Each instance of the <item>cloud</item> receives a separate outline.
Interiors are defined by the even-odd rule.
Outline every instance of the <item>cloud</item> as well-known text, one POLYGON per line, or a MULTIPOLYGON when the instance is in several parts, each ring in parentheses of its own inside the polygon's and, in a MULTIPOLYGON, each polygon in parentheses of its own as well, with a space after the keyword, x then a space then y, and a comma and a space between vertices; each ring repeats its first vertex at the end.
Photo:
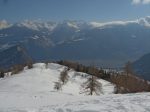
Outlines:
POLYGON ((143 4, 149 4, 150 2, 150 0, 143 0, 143 4))
POLYGON ((132 0, 132 4, 150 4, 150 0, 132 0))
POLYGON ((115 21, 102 23, 98 22, 91 22, 88 24, 94 28, 102 28, 115 26, 120 25, 136 24, 143 26, 148 27, 150 28, 150 16, 148 16, 144 18, 140 18, 136 20, 130 21, 115 21))
POLYGON ((133 23, 138 23, 138 20, 134 20, 136 21, 115 21, 103 23, 95 22, 90 22, 90 25, 95 28, 96 26, 96 28, 99 27, 99 28, 106 27, 111 27, 113 24, 113 26, 116 25, 127 25, 133 23))
POLYGON ((133 5, 134 4, 138 4, 141 3, 141 0, 132 0, 133 5))

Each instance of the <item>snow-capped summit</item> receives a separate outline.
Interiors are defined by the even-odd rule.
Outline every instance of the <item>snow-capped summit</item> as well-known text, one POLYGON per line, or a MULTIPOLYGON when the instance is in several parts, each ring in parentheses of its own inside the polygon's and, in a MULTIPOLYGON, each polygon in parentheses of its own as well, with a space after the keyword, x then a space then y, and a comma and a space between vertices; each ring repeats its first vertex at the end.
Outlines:
POLYGON ((1 22, 0 20, 0 29, 2 29, 7 28, 11 26, 11 24, 9 24, 6 20, 2 20, 1 22))
MULTIPOLYGON (((128 21, 119 21, 103 22, 95 22, 97 21, 90 22, 70 20, 65 20, 62 22, 52 22, 50 21, 44 22, 40 20, 25 20, 21 22, 17 23, 17 26, 21 27, 25 27, 33 30, 40 31, 41 29, 45 29, 49 31, 51 31, 58 27, 67 27, 71 29, 71 28, 77 30, 79 30, 85 28, 103 28, 112 27, 117 25, 121 25, 138 24, 146 27, 150 27, 150 16, 148 16, 144 18, 140 18, 136 20, 128 21)), ((0 22, 0 29, 6 28, 12 26, 11 24, 10 24, 5 20, 1 21, 0 22)))
POLYGON ((59 24, 59 28, 60 26, 63 27, 67 27, 71 29, 77 30, 78 31, 84 28, 89 28, 87 27, 88 23, 87 22, 79 20, 80 21, 70 20, 65 20, 62 22, 57 23, 59 24))
POLYGON ((67 22, 67 25, 70 27, 77 29, 79 29, 79 28, 75 22, 67 22))
POLYGON ((122 66, 126 61, 131 60, 137 59, 141 56, 149 52, 150 43, 149 45, 150 38, 148 38, 150 34, 149 29, 150 31, 150 17, 146 17, 132 21, 118 21, 102 23, 96 22, 74 21, 66 20, 68 21, 56 22, 30 21, 19 22, 10 27, 0 31, 1 49, 9 45, 21 43, 28 51, 30 55, 32 55, 33 59, 39 61, 39 60, 51 57, 52 60, 66 59, 80 60, 88 63, 92 59, 98 59, 97 63, 103 66, 108 66, 115 67, 122 66), (105 51, 102 56, 99 50, 105 51), (106 45, 109 41, 109 46, 106 45), (90 52, 83 52, 88 50, 90 52), (107 60, 110 60, 108 64, 107 60), (132 39, 133 43, 130 42, 132 39), (40 55, 42 51, 42 56, 40 55), (70 55, 65 55, 69 53, 70 55), (19 25, 20 27, 16 26, 19 25), (98 55, 91 55, 96 54, 98 55))
POLYGON ((59 27, 63 28, 67 28, 74 29, 75 30, 79 28, 75 21, 65 20, 63 21, 58 23, 58 28, 61 28, 59 27))
POLYGON ((32 21, 28 20, 26 20, 22 22, 17 24, 19 27, 23 27, 21 26, 26 27, 30 29, 39 31, 41 29, 46 29, 50 31, 51 31, 58 25, 54 22, 44 22, 37 20, 32 21))

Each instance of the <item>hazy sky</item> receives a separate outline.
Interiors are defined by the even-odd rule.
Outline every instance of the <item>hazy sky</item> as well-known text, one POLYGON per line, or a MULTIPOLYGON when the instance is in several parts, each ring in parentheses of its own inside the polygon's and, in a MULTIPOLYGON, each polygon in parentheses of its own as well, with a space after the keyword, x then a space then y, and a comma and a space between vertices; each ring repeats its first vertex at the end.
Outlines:
POLYGON ((102 22, 106 21, 123 20, 133 20, 138 18, 141 17, 149 16, 150 14, 150 0, 0 0, 0 20, 4 19, 13 22, 21 21, 27 19, 31 20, 35 19, 50 20, 56 21, 69 20, 77 20, 94 21, 98 21, 102 22))

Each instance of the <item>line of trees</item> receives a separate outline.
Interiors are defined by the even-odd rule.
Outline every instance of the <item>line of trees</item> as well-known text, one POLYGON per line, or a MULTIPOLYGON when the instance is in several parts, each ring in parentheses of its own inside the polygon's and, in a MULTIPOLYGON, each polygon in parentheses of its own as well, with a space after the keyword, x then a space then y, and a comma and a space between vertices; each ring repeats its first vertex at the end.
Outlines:
POLYGON ((60 74, 58 82, 54 82, 54 89, 58 91, 61 90, 62 90, 62 86, 66 84, 68 82, 69 78, 68 71, 70 70, 68 68, 64 68, 64 70, 60 72, 60 74))
POLYGON ((132 93, 139 92, 150 91, 150 86, 149 82, 145 80, 140 78, 137 76, 136 75, 133 70, 131 64, 131 62, 127 62, 125 65, 124 70, 123 72, 114 72, 116 71, 110 72, 106 72, 102 69, 99 69, 93 66, 85 66, 81 64, 76 63, 68 61, 59 61, 56 63, 67 66, 77 71, 82 72, 89 74, 93 75, 91 76, 97 76, 95 77, 101 78, 110 82, 116 85, 116 89, 115 93, 132 93))
MULTIPOLYGON (((54 89, 59 90, 61 90, 62 86, 66 84, 67 83, 69 78, 68 73, 69 69, 68 68, 72 68, 73 69, 76 71, 81 72, 83 72, 91 75, 92 76, 87 79, 87 82, 84 83, 82 87, 85 90, 87 90, 91 92, 88 94, 92 95, 95 92, 96 95, 98 92, 93 91, 95 90, 100 91, 101 89, 101 84, 97 82, 97 78, 101 78, 105 80, 109 81, 114 84, 116 85, 116 89, 115 93, 133 93, 137 92, 150 91, 150 86, 149 82, 136 76, 133 70, 130 62, 127 63, 124 68, 124 72, 119 73, 117 72, 106 72, 102 69, 99 69, 93 66, 85 66, 81 64, 76 63, 67 61, 59 61, 58 64, 64 65, 68 67, 63 70, 60 74, 60 76, 58 82, 54 82, 54 89), (96 89, 93 89, 94 88, 96 89)), ((11 68, 9 72, 11 72, 11 75, 16 74, 22 71, 26 65, 30 70, 33 66, 33 62, 29 62, 23 65, 16 65, 11 68)), ((2 68, 0 71, 0 78, 2 78, 5 76, 6 70, 5 72, 2 68)), ((47 65, 48 67, 48 64, 47 65)))
MULTIPOLYGON (((98 81, 98 77, 97 77, 92 74, 96 74, 97 70, 93 67, 92 66, 89 70, 90 73, 91 71, 91 76, 90 74, 87 78, 86 76, 87 80, 87 81, 82 84, 81 87, 82 90, 81 90, 80 94, 84 94, 82 93, 89 95, 94 95, 92 94, 100 95, 102 92, 102 84, 98 81)), ((68 73, 69 69, 67 68, 65 68, 60 74, 60 76, 58 82, 54 82, 54 89, 58 91, 61 90, 62 90, 62 86, 65 85, 68 81, 69 77, 68 73)))
POLYGON ((135 74, 132 68, 131 63, 132 62, 128 62, 125 64, 124 71, 121 73, 115 73, 111 74, 110 81, 115 84, 116 84, 115 91, 115 93, 134 93, 139 92, 150 91, 150 85, 147 80, 142 79, 135 75, 135 74))
POLYGON ((64 61, 63 60, 55 62, 58 63, 58 64, 66 66, 73 69, 78 72, 82 72, 85 73, 90 74, 99 78, 106 79, 104 80, 109 80, 110 78, 110 74, 105 71, 102 69, 97 68, 93 66, 85 66, 81 64, 69 61, 64 61))

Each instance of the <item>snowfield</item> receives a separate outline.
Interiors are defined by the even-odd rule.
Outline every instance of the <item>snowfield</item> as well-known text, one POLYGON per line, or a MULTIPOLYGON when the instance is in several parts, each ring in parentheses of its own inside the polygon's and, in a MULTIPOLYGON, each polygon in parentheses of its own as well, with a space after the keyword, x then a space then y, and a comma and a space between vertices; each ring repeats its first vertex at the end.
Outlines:
POLYGON ((38 64, 34 64, 34 68, 30 69, 25 68, 25 70, 18 74, 0 79, 0 112, 150 112, 150 93, 130 94, 123 95, 119 94, 117 95, 113 94, 114 90, 114 85, 108 82, 101 79, 98 80, 102 83, 102 91, 103 91, 100 96, 87 96, 84 94, 80 94, 81 89, 81 84, 86 81, 86 77, 90 76, 89 75, 84 73, 76 72, 72 70, 69 71, 69 80, 66 85, 62 86, 62 90, 58 91, 54 90, 54 82, 58 81, 58 79, 60 75, 60 73, 65 67, 57 64, 51 63, 47 66, 43 63, 36 63, 38 64))

